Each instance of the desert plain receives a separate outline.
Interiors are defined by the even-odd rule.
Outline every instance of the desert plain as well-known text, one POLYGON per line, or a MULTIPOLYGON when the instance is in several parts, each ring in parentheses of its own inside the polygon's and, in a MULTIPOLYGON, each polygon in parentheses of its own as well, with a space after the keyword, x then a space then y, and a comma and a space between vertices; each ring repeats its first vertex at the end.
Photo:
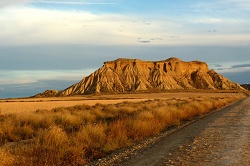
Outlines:
POLYGON ((119 94, 85 95, 81 96, 61 97, 36 98, 29 98, 7 99, 0 99, 0 108, 1 114, 24 113, 29 113, 34 112, 39 109, 50 109, 58 107, 68 107, 76 105, 80 105, 84 104, 92 106, 98 103, 103 104, 112 104, 121 103, 126 101, 131 102, 137 102, 149 100, 160 99, 166 100, 171 99, 185 99, 201 97, 200 98, 208 97, 206 98, 213 97, 242 97, 246 94, 242 93, 230 92, 222 92, 200 91, 193 92, 184 92, 152 93, 147 93, 119 94))

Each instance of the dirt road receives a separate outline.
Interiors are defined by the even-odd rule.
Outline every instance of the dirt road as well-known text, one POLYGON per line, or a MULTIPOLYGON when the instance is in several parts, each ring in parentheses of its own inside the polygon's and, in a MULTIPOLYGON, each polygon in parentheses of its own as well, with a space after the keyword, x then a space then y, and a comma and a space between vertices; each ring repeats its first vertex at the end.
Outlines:
POLYGON ((131 166, 166 165, 195 165, 199 166, 210 165, 235 165, 246 166, 250 165, 250 98, 242 100, 202 118, 191 123, 174 131, 167 131, 156 137, 151 138, 131 148, 112 155, 105 159, 100 160, 93 165, 127 165, 131 166))

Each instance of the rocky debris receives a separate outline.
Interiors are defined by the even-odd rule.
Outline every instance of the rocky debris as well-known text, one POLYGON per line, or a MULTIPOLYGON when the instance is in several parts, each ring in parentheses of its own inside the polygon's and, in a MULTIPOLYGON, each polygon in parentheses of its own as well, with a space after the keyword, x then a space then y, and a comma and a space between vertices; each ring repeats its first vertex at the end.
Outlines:
MULTIPOLYGON (((128 59, 120 58, 116 60, 104 62, 104 65, 93 73, 82 79, 79 83, 75 84, 64 90, 56 94, 51 92, 52 95, 65 96, 98 93, 118 93, 142 91, 146 91, 150 92, 154 91, 175 90, 198 89, 225 90, 245 90, 238 84, 230 81, 213 70, 209 70, 208 65, 204 62, 196 61, 186 62, 176 58, 171 58, 160 61, 144 61, 136 59, 128 59)), ((41 97, 50 93, 42 93, 41 97)))

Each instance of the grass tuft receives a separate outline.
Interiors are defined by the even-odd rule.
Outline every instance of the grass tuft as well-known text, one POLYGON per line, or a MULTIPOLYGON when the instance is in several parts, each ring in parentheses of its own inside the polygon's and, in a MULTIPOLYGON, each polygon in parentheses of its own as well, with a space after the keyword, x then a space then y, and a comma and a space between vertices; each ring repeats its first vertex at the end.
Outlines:
POLYGON ((3 148, 1 148, 0 151, 0 165, 3 166, 9 166, 13 165, 15 157, 7 150, 3 148))

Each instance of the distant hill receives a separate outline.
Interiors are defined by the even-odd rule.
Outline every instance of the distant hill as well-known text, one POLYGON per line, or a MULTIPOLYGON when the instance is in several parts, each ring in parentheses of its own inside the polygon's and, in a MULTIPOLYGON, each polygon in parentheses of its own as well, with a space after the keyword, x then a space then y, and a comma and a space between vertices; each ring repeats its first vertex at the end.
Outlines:
POLYGON ((242 84, 241 86, 247 90, 249 90, 250 92, 250 84, 242 84))
MULTIPOLYGON (((56 94, 53 90, 53 95, 63 96, 96 93, 117 93, 141 91, 149 91, 174 90, 197 89, 226 90, 245 90, 238 84, 232 82, 226 78, 212 70, 209 70, 208 65, 204 62, 196 61, 186 62, 176 58, 171 58, 160 61, 144 61, 136 59, 125 59, 121 58, 113 61, 104 62, 104 65, 93 73, 82 79, 79 83, 75 84, 64 90, 56 94)), ((50 90, 45 92, 49 94, 50 90)), ((38 94, 42 96, 44 94, 38 94)))

